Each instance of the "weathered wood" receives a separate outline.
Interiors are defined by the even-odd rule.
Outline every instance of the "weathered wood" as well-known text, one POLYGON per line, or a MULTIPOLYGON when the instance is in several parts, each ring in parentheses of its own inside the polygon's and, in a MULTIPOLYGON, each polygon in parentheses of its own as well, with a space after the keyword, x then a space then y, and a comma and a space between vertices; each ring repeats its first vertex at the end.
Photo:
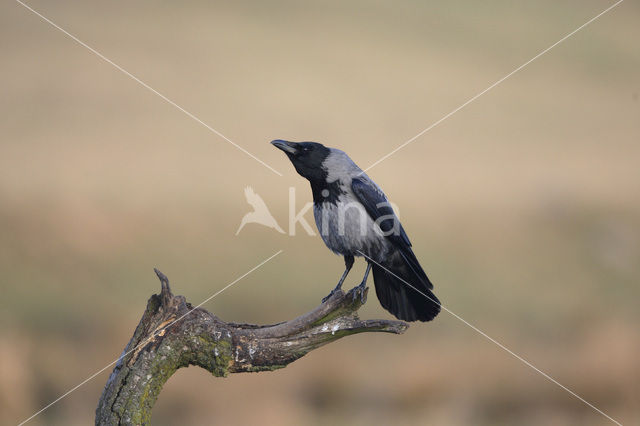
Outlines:
POLYGON ((282 368, 303 356, 312 350, 348 335, 364 332, 386 332, 400 334, 409 326, 402 321, 376 320, 359 320, 357 310, 366 302, 366 290, 363 297, 353 290, 347 293, 337 292, 313 310, 293 320, 273 325, 259 325, 227 323, 201 308, 194 308, 181 296, 175 296, 171 293, 168 278, 156 269, 162 287, 160 295, 151 296, 141 320, 109 378, 98 404, 95 421, 97 425, 137 424, 149 424, 152 408, 164 384, 177 369, 191 365, 197 365, 207 370, 217 377, 223 377, 230 373, 268 371, 282 368))

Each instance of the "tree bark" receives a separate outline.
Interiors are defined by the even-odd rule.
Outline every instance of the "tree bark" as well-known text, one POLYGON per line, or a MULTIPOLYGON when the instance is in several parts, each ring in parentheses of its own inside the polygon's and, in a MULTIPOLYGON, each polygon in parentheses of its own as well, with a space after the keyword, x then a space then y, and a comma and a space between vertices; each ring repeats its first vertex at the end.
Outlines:
POLYGON ((177 369, 191 365, 197 365, 207 370, 217 377, 223 377, 231 373, 269 371, 283 368, 312 350, 348 335, 364 332, 385 332, 401 334, 408 328, 408 324, 400 321, 378 320, 360 320, 356 312, 366 301, 367 290, 362 295, 353 289, 347 293, 337 292, 313 310, 293 320, 273 325, 256 325, 227 323, 201 308, 194 308, 181 296, 174 296, 171 292, 167 277, 156 269, 161 285, 161 293, 152 295, 133 336, 125 348, 107 382, 98 404, 95 421, 96 425, 146 424, 150 422, 152 408, 164 384, 177 369))

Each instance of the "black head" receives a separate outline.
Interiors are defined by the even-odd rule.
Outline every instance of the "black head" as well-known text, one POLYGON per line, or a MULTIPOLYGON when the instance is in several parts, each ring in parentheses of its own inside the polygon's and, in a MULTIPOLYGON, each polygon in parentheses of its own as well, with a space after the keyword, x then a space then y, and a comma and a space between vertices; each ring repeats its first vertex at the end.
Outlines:
POLYGON ((288 157, 293 164, 298 173, 310 181, 326 180, 327 172, 321 165, 329 155, 331 150, 319 143, 311 142, 292 142, 281 140, 275 140, 270 143, 283 151, 288 157))

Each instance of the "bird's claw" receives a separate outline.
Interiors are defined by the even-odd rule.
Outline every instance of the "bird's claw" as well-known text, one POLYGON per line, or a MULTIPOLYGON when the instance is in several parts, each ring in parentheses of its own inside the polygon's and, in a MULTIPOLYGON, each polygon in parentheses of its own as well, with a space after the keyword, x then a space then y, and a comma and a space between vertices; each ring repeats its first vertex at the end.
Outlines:
POLYGON ((358 285, 352 290, 353 294, 352 296, 354 302, 359 296, 360 300, 360 301, 363 305, 366 301, 366 297, 368 288, 364 285, 358 285))
POLYGON ((329 294, 322 299, 321 303, 324 303, 340 290, 341 289, 334 288, 329 294))

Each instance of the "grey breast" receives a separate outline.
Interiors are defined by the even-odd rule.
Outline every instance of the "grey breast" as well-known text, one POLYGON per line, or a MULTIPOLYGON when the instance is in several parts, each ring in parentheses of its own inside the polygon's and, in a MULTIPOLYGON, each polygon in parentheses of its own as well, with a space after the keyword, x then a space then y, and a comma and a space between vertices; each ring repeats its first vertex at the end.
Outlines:
POLYGON ((350 192, 343 194, 335 204, 326 202, 314 206, 314 216, 318 230, 327 247, 338 254, 359 256, 363 252, 368 255, 375 255, 376 259, 380 253, 385 250, 388 243, 381 234, 378 226, 370 217, 362 205, 350 192))

